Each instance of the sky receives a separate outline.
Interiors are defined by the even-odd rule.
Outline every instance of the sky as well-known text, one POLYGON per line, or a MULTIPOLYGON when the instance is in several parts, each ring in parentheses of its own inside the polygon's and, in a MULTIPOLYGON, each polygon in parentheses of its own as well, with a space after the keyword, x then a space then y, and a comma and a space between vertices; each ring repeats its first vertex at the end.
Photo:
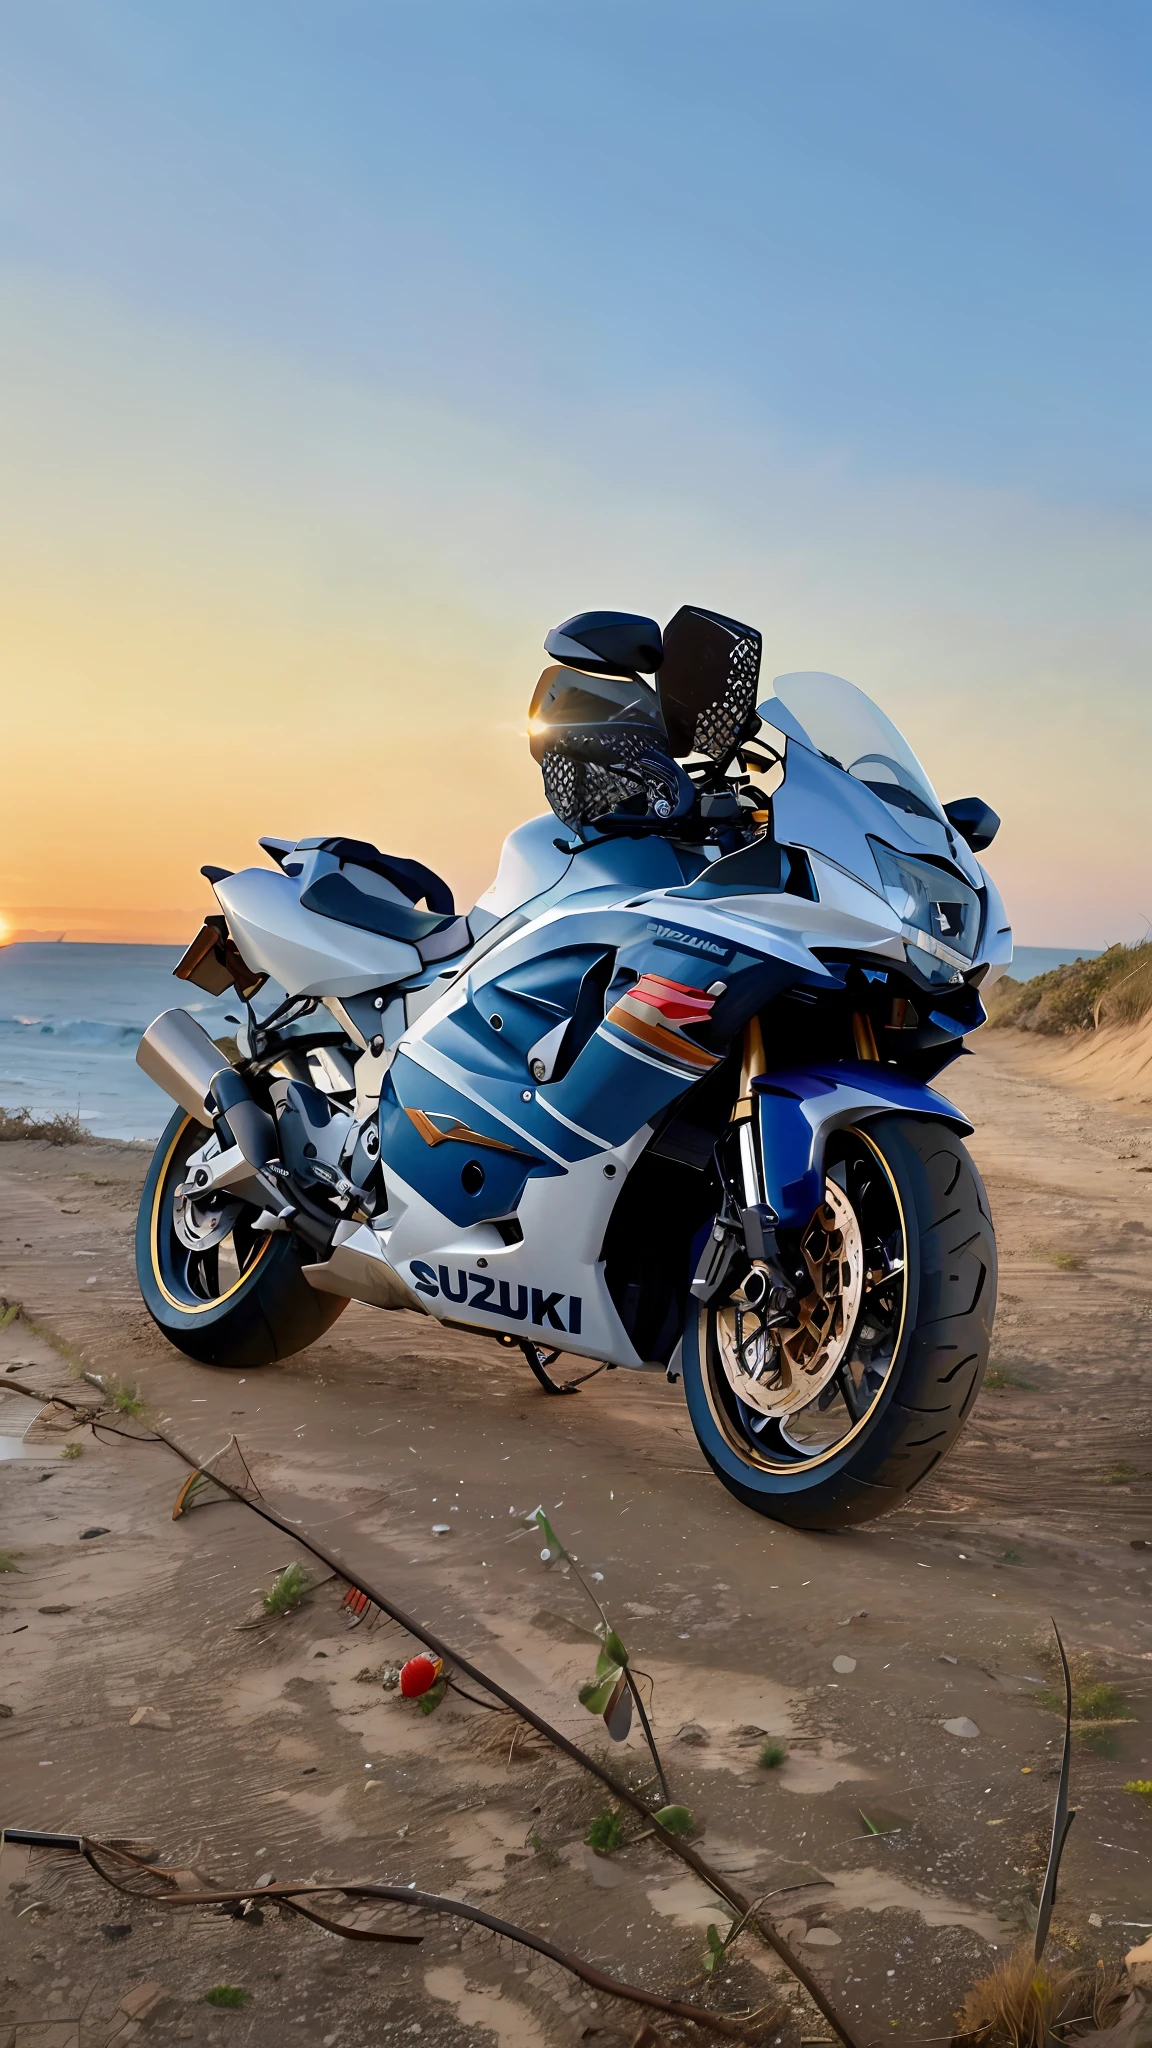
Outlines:
POLYGON ((610 0, 244 0, 0 1, 0 913, 11 931, 180 941, 212 903, 199 864, 250 865, 258 836, 341 831, 432 863, 467 905, 490 881, 505 832, 544 805, 523 729, 547 627, 578 609, 616 607, 666 618, 687 601, 751 620, 764 634, 764 675, 815 668, 850 676, 900 724, 945 798, 979 793, 1005 820, 988 859, 1022 943, 1094 946, 1142 936, 1152 908, 1149 846, 1152 462, 1149 94, 1152 14, 1141 0, 991 0, 610 0))

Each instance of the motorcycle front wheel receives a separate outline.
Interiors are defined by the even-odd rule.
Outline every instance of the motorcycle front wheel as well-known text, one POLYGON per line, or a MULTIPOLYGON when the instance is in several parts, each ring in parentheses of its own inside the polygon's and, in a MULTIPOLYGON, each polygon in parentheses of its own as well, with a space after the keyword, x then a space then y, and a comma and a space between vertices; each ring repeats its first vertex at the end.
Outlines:
POLYGON ((135 1243, 138 1283, 149 1314, 174 1346, 199 1362, 246 1370, 292 1355, 318 1340, 348 1304, 344 1298, 314 1291, 303 1276, 303 1254, 299 1240, 285 1233, 256 1231, 257 1210, 226 1192, 205 1206, 188 1201, 184 1188, 186 1161, 207 1137, 203 1126, 179 1110, 159 1139, 141 1197, 135 1243))
POLYGON ((785 1327, 773 1328, 743 1291, 701 1307, 684 1333, 683 1375, 690 1416, 705 1457, 723 1483, 745 1506, 799 1528, 831 1529, 869 1520, 901 1504, 953 1444, 978 1392, 987 1364, 996 1296, 995 1238, 985 1188, 961 1140, 942 1123, 887 1115, 836 1135, 827 1152, 825 1202, 798 1238, 797 1252, 812 1283, 785 1327))

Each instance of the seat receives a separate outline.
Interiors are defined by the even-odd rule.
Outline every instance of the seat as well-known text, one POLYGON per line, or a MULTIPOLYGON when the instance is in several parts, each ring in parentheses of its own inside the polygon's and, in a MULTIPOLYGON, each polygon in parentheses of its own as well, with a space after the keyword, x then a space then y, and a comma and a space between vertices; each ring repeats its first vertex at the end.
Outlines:
POLYGON ((293 851, 324 851, 338 860, 341 871, 346 864, 358 866, 377 874, 394 886, 414 904, 423 897, 430 912, 455 915, 454 897, 450 886, 432 870, 416 861, 382 853, 372 843, 337 836, 300 840, 293 851))

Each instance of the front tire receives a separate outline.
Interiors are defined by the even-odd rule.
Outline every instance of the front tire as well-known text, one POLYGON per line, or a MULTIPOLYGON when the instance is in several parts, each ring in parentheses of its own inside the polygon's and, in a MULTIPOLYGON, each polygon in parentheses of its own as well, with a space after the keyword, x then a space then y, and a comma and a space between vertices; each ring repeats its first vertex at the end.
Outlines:
POLYGON ((944 1124, 887 1115, 835 1137, 829 1152, 829 1193, 838 1207, 823 1210, 824 1223, 843 1219, 847 1200, 858 1222, 865 1271, 862 1296, 853 1297, 851 1327, 845 1329, 842 1364, 806 1407, 787 1391, 804 1373, 788 1363, 774 1375, 755 1358, 752 1383, 740 1376, 753 1353, 737 1321, 737 1367, 733 1368, 733 1301, 703 1305, 684 1333, 683 1372, 689 1414, 705 1457, 728 1490, 759 1513, 800 1528, 831 1529, 869 1520, 899 1505, 951 1447, 970 1409, 986 1370, 996 1298, 996 1243, 985 1188, 961 1140, 944 1124))
POLYGON ((182 1231, 178 1224, 177 1203, 187 1157, 205 1142, 204 1127, 180 1110, 168 1124, 156 1148, 141 1198, 135 1241, 137 1275, 144 1303, 157 1326, 177 1349, 203 1363, 232 1368, 254 1368, 294 1354, 319 1339, 348 1304, 344 1298, 314 1291, 304 1277, 300 1241, 285 1233, 256 1232, 252 1227, 257 1212, 240 1201, 224 1199, 217 1218, 199 1216, 200 1242, 186 1220, 182 1231))

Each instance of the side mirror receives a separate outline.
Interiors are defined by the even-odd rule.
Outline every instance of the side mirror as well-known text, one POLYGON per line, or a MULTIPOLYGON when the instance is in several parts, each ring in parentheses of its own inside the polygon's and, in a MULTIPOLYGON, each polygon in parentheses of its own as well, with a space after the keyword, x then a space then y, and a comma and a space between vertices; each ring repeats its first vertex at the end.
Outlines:
POLYGON ((975 796, 956 800, 944 805, 944 814, 974 853, 980 853, 992 843, 1002 821, 987 803, 975 796))
POLYGON ((655 672, 663 657, 662 637, 657 622, 642 616, 603 611, 574 615, 549 631, 544 644, 546 652, 555 660, 591 673, 619 675, 655 672))

